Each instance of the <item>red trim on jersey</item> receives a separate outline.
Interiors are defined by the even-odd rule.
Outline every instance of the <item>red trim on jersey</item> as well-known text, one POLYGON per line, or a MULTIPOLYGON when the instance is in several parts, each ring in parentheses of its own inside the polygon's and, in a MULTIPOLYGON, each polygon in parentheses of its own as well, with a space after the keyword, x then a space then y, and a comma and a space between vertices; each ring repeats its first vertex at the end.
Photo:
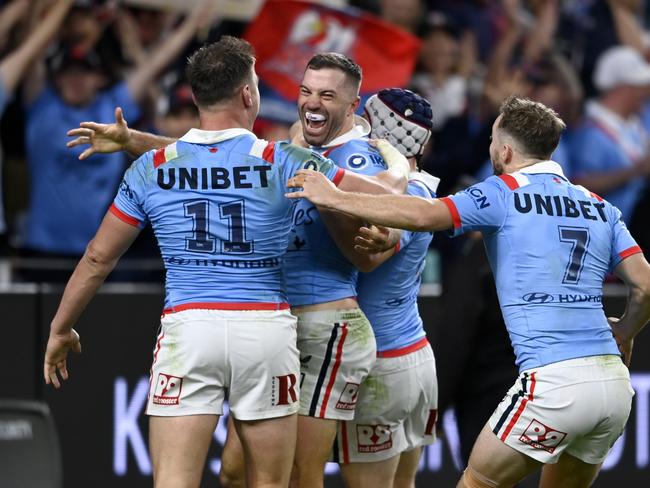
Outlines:
POLYGON ((520 186, 516 179, 512 176, 508 174, 502 174, 497 176, 512 190, 516 190, 520 186))
POLYGON ((156 168, 166 162, 165 149, 166 148, 159 148, 161 149, 157 149, 154 153, 153 162, 154 168, 156 168))
POLYGON ((263 159, 272 164, 274 163, 274 151, 275 141, 270 141, 265 148, 262 153, 262 159, 263 159))
POLYGON ((127 214, 122 211, 113 203, 109 208, 109 212, 116 216, 119 219, 128 224, 136 227, 140 227, 141 223, 138 219, 131 216, 127 214))
POLYGON ((342 437, 343 459, 343 463, 346 464, 350 463, 349 456, 348 438, 347 427, 347 421, 341 421, 341 425, 342 427, 341 431, 342 437))
POLYGON ((599 201, 603 201, 603 198, 598 195, 595 193, 590 191, 589 194, 590 192, 591 197, 597 199, 599 201))
POLYGON ((531 383, 529 395, 522 400, 517 411, 510 421, 507 427, 502 435, 500 439, 505 442, 508 436, 518 420, 527 405, 528 401, 533 401, 534 397, 534 391, 536 383, 535 377, 536 373, 534 371, 531 375, 531 383))
POLYGON ((643 252, 639 245, 633 246, 627 249, 626 249, 619 253, 619 258, 624 259, 632 255, 643 252))
POLYGON ((334 176, 331 181, 338 187, 345 174, 345 170, 343 168, 339 168, 338 167, 337 172, 334 176))
POLYGON ((347 335, 347 323, 343 323, 341 330, 341 336, 337 347, 337 351, 334 365, 333 365, 329 380, 322 403, 319 417, 324 418, 329 399, 341 362, 343 350, 343 345, 347 335))
POLYGON ((377 352, 377 357, 384 358, 391 358, 403 356, 412 353, 421 349, 430 344, 427 338, 423 336, 423 338, 412 344, 401 348, 377 352))
POLYGON ((331 152, 343 145, 341 144, 334 146, 329 148, 325 150, 322 154, 323 157, 328 158, 331 152))
POLYGON ((186 303, 167 308, 163 310, 163 315, 182 311, 192 309, 222 310, 235 311, 268 310, 289 310, 289 304, 285 302, 280 303, 266 302, 194 302, 192 303, 186 303))
POLYGON ((461 221, 459 213, 453 201, 448 197, 444 197, 439 200, 446 205, 451 215, 454 228, 457 229, 461 227, 461 221))
POLYGON ((394 247, 394 254, 396 254, 400 251, 401 247, 401 242, 398 242, 394 247))

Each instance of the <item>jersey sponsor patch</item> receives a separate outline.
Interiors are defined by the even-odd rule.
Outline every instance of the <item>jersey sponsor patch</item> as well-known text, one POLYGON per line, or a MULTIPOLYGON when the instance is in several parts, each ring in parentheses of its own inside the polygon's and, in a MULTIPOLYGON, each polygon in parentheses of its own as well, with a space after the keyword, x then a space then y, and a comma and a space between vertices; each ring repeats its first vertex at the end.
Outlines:
POLYGON ((353 154, 348 157, 346 165, 353 170, 359 170, 367 166, 368 162, 367 158, 361 154, 353 154))
POLYGON ((298 401, 297 384, 297 378, 295 374, 286 374, 288 375, 274 376, 272 380, 271 397, 272 395, 272 405, 275 406, 289 405, 298 401))
POLYGON ((182 384, 183 378, 163 373, 159 373, 153 398, 153 403, 160 405, 178 405, 180 401, 180 396, 182 389, 182 384))
POLYGON ((474 186, 467 189, 466 191, 470 196, 474 204, 478 210, 484 209, 490 206, 490 204, 487 197, 479 187, 474 186))
POLYGON ((392 433, 389 425, 357 425, 357 449, 359 453, 373 453, 383 451, 391 448, 393 444, 392 439, 392 433))
POLYGON ((529 445, 534 448, 544 450, 552 454, 557 447, 568 434, 565 433, 547 426, 534 418, 519 439, 522 442, 529 445))

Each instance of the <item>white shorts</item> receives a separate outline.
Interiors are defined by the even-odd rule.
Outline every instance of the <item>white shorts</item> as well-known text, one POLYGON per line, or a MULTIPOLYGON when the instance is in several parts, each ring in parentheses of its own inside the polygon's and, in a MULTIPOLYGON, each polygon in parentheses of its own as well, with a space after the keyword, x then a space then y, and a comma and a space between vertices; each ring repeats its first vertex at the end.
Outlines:
POLYGON ((296 319, 288 310, 272 311, 235 311, 192 309, 164 315, 161 321, 161 330, 156 344, 151 374, 151 382, 146 413, 155 416, 180 416, 200 414, 222 415, 224 398, 228 400, 233 417, 244 421, 286 416, 297 412, 299 407, 299 357, 296 345, 296 319))
POLYGON ((372 329, 367 319, 359 308, 346 310, 329 310, 298 313, 298 348, 300 352, 301 381, 300 386, 300 415, 339 420, 349 420, 353 418, 359 390, 359 386, 368 374, 375 361, 376 353, 376 344, 372 329))
POLYGON ((555 464, 564 451, 588 464, 600 464, 606 457, 611 447, 622 433, 628 418, 634 393, 630 383, 629 372, 618 356, 602 355, 562 361, 523 372, 490 418, 489 424, 495 434, 507 445, 543 463, 555 464))
POLYGON ((434 442, 438 395, 434 354, 428 342, 425 338, 413 345, 418 349, 397 357, 378 357, 369 375, 361 385, 354 420, 339 423, 339 428, 334 447, 332 460, 339 463, 376 462, 391 458, 399 454, 434 442))

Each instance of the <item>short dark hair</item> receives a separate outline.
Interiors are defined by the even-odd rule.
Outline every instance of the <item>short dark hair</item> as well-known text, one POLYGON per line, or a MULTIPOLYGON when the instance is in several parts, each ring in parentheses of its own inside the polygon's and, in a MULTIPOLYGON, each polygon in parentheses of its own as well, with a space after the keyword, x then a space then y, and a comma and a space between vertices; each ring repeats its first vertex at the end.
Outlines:
POLYGON ((218 42, 204 45, 192 54, 188 59, 186 70, 186 74, 196 101, 198 105, 207 106, 212 105, 232 97, 239 88, 250 80, 251 69, 255 62, 253 47, 245 40, 229 36, 222 36, 218 42))
POLYGON ((497 127, 513 138, 522 152, 527 156, 538 159, 549 159, 559 143, 561 135, 566 125, 554 110, 542 104, 523 97, 511 96, 502 103, 500 110, 501 119, 497 127))
POLYGON ((306 69, 320 70, 321 69, 336 69, 342 71, 357 90, 359 89, 362 77, 362 69, 355 61, 339 53, 329 52, 331 53, 320 53, 313 56, 307 64, 306 69))

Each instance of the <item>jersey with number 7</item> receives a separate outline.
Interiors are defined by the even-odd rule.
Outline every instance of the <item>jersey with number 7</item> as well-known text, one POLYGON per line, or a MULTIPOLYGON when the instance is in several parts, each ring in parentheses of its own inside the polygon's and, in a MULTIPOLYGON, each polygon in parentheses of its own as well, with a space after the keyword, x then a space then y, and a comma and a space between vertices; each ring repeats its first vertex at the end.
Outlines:
POLYGON ((598 355, 620 354, 602 308, 602 286, 606 274, 617 266, 623 258, 641 251, 624 224, 618 209, 589 191, 568 181, 557 163, 547 160, 512 174, 495 176, 443 200, 448 206, 453 218, 455 235, 470 231, 482 231, 490 263, 494 273, 501 308, 521 371, 568 359, 598 355))
POLYGON ((130 224, 140 226, 150 221, 158 242, 166 270, 166 308, 187 304, 223 302, 243 303, 252 302, 287 303, 282 273, 282 259, 287 247, 292 215, 292 202, 284 196, 288 180, 301 168, 316 169, 336 183, 345 172, 316 152, 284 143, 261 141, 245 128, 211 132, 193 129, 177 142, 165 148, 146 153, 132 164, 126 173, 111 209, 113 214, 130 224))

